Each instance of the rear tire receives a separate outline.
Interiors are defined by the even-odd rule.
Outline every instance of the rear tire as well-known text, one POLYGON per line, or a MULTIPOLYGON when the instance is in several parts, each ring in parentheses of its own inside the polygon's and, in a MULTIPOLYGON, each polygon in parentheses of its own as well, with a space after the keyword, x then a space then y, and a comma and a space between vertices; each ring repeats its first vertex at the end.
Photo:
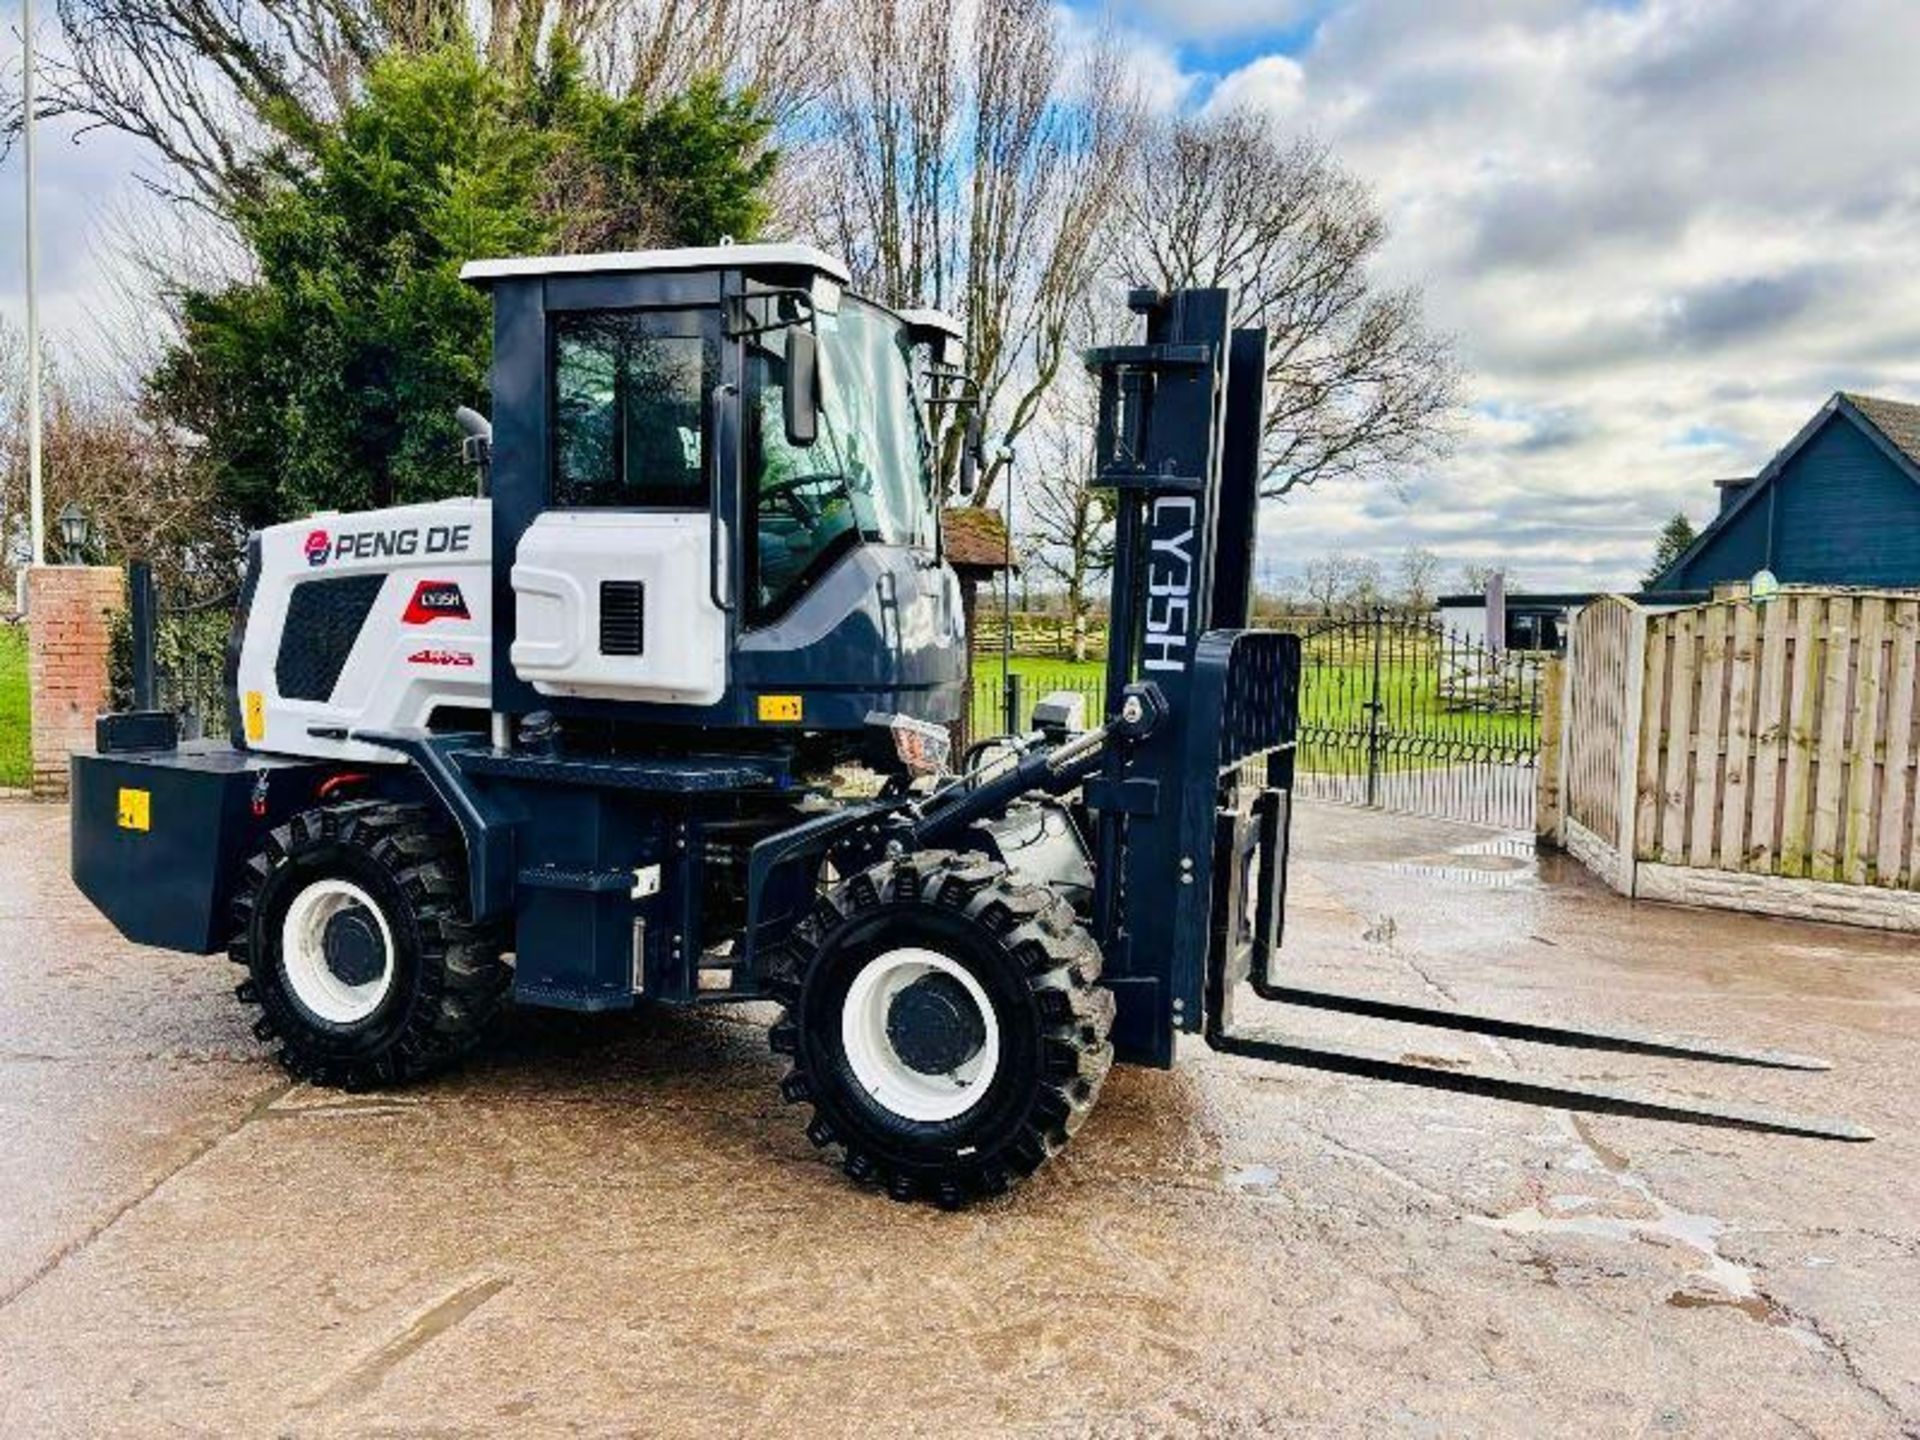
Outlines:
POLYGON ((261 1011, 253 1030, 261 1041, 278 1042, 277 1058, 292 1076, 312 1083, 354 1090, 409 1081, 457 1060, 471 1049, 506 994, 510 978, 498 928, 470 923, 464 854, 456 837, 424 806, 361 800, 303 812, 276 829, 251 861, 235 904, 236 931, 228 953, 250 973, 235 994, 261 1011))
POLYGON ((1084 1122, 1111 1064, 1112 993, 1098 985, 1101 954, 1064 899, 980 856, 927 852, 885 862, 837 884, 792 935, 767 980, 788 1008, 770 1032, 771 1048, 794 1059, 781 1087, 784 1098, 813 1106, 808 1136, 817 1147, 838 1146, 846 1173, 901 1200, 930 1199, 948 1209, 1006 1190, 1056 1154, 1084 1122))

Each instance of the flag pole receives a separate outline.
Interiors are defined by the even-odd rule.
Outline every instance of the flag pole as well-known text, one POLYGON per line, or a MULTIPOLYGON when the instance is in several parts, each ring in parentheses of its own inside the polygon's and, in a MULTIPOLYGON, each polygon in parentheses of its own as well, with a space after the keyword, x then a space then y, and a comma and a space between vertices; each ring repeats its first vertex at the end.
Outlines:
POLYGON ((42 482, 41 379, 38 301, 38 254, 36 220, 36 78, 34 0, 23 0, 23 148, 25 189, 26 378, 30 523, 32 564, 45 565, 44 500, 42 482))

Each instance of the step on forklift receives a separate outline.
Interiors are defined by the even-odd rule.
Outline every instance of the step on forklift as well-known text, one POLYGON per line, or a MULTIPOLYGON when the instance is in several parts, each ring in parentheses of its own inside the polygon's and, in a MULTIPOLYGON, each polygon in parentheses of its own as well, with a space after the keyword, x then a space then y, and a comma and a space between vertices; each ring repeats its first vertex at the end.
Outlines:
POLYGON ((957 579, 942 557, 928 421, 967 398, 952 321, 860 299, 837 260, 802 245, 740 246, 473 263, 462 274, 493 297, 492 422, 463 411, 476 497, 281 524, 253 535, 227 663, 231 741, 176 744, 170 717, 139 710, 100 718, 96 753, 73 759, 72 870, 83 893, 132 941, 232 958, 257 1036, 296 1078, 353 1089, 403 1084, 467 1054, 503 1002, 586 1012, 776 1000, 770 1046, 791 1061, 779 1086, 855 1180, 948 1207, 1004 1191, 1053 1156, 1086 1120, 1112 1062, 1168 1067, 1183 1032, 1229 1054, 1508 1100, 1834 1139, 1869 1138, 1853 1125, 1409 1059, 1238 1028, 1234 1010, 1249 995, 1266 1002, 1555 1045, 1761 1066, 1819 1069, 1819 1061, 1610 1030, 1574 1030, 1292 985, 1281 967, 1301 640, 1249 627, 1266 336, 1232 328, 1226 290, 1133 294, 1145 340, 1088 354, 1100 385, 1095 477, 1117 500, 1104 712, 1085 718, 1071 696, 1048 697, 1031 731, 975 743, 949 768, 967 667, 957 579))

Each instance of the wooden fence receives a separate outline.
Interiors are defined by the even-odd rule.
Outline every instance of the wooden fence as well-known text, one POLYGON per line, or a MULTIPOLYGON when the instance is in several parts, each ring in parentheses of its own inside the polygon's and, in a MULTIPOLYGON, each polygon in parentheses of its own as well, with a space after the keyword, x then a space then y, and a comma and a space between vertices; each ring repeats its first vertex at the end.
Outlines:
POLYGON ((1645 628, 1640 610, 1620 597, 1604 597, 1581 611, 1575 621, 1575 640, 1569 648, 1562 726, 1563 814, 1582 830, 1574 845, 1591 850, 1590 864, 1619 866, 1622 817, 1633 803, 1630 739, 1626 718, 1636 704, 1639 688, 1634 678, 1644 652, 1645 628))
POLYGON ((1636 867, 1660 866, 1895 890, 1920 890, 1920 596, 1853 592, 1789 591, 1763 605, 1735 599, 1657 614, 1612 597, 1587 606, 1575 619, 1568 663, 1564 803, 1569 845, 1632 894, 1636 867))

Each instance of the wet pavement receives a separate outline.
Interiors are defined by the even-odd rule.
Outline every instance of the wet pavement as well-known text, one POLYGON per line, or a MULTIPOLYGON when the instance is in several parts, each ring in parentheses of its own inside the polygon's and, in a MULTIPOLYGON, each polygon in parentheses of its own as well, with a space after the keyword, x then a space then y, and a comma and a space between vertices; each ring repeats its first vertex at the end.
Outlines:
POLYGON ((66 883, 63 810, 0 806, 0 1434, 1345 1433, 1875 1435, 1920 1433, 1920 1177, 1916 1173, 1920 960, 1910 938, 1629 904, 1515 841, 1460 827, 1318 807, 1303 810, 1286 955, 1306 980, 1575 1022, 1632 1024, 1826 1054, 1831 1075, 1782 1074, 1561 1051, 1326 1016, 1300 1022, 1313 1035, 1418 1054, 1844 1115, 1880 1132, 1876 1144, 1848 1146, 1567 1113, 1261 1066, 1189 1046, 1174 1073, 1118 1071, 1070 1151, 1014 1196, 953 1216, 856 1190, 813 1151, 778 1096, 759 1012, 600 1019, 513 1015, 465 1072, 407 1091, 350 1097, 289 1086, 248 1035, 226 962, 138 950, 91 914, 66 883))

